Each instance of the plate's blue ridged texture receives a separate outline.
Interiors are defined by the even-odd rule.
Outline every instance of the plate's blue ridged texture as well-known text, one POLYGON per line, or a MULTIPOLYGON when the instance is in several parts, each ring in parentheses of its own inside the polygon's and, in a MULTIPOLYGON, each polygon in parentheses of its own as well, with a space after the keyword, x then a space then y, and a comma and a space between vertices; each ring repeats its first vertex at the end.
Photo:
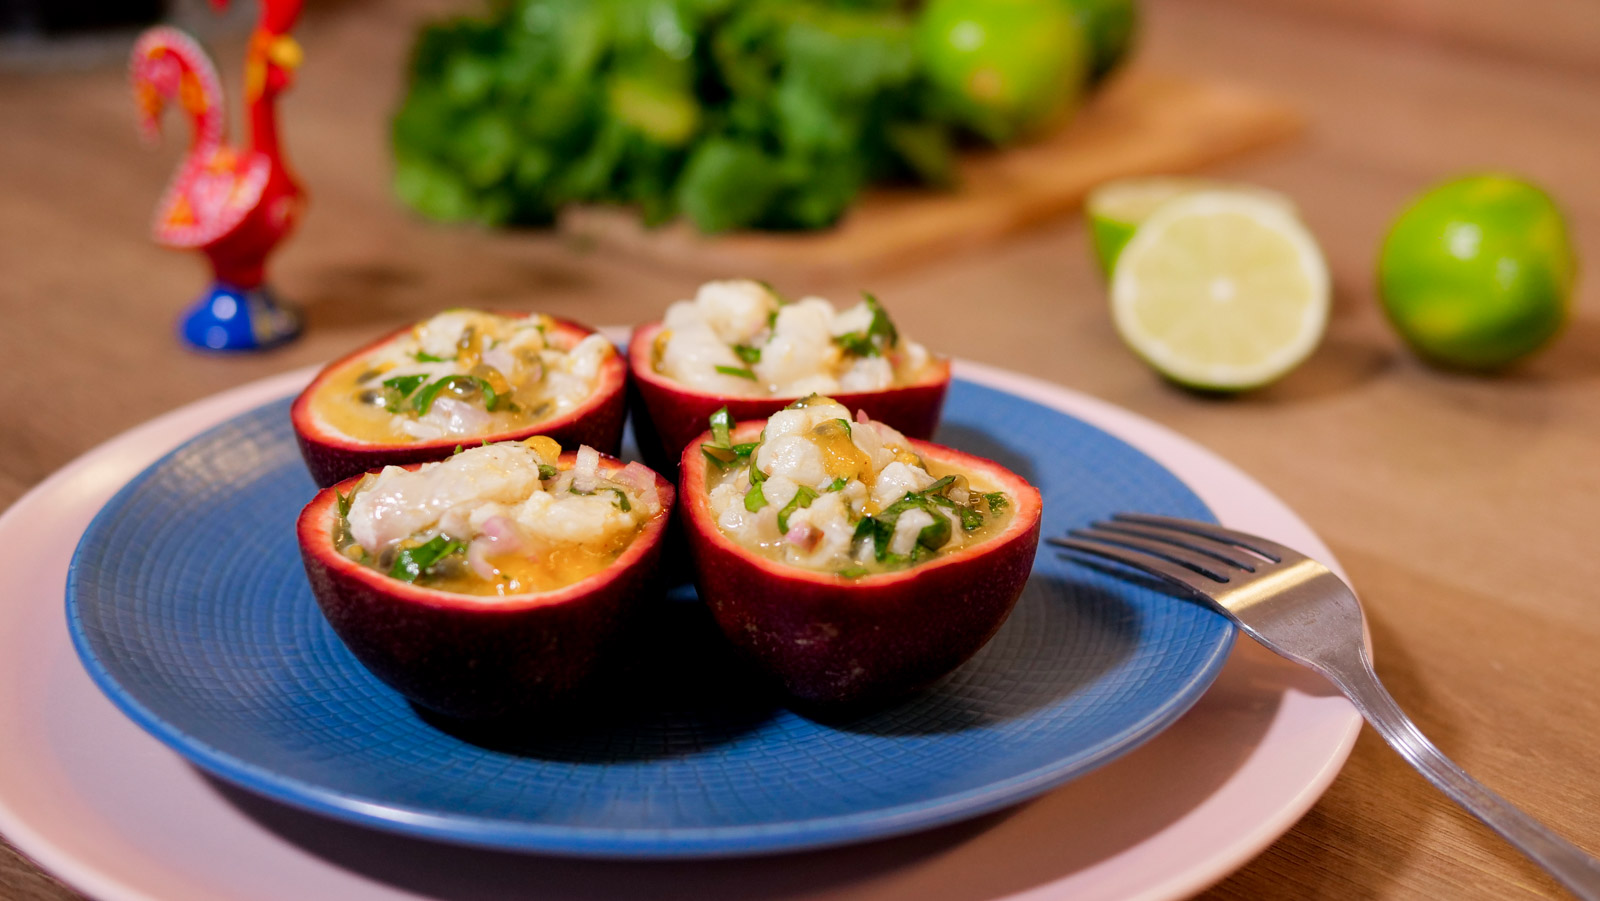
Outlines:
MULTIPOLYGON (((1205 609, 1065 561, 1042 544, 1032 578, 1010 621, 979 655, 929 692, 888 710, 824 725, 794 714, 750 689, 695 602, 659 604, 647 631, 659 637, 617 680, 617 704, 594 721, 516 737, 461 735, 430 723, 358 665, 323 621, 304 578, 292 522, 315 490, 298 457, 284 400, 247 413, 185 444, 129 484, 96 518, 77 549, 66 592, 69 624, 78 651, 99 686, 140 725, 208 771, 272 798, 353 821, 471 844, 572 854, 625 857, 712 856, 815 847, 901 833, 974 815, 1018 801, 1107 761, 1149 737, 1187 708, 1213 679, 1232 643, 1232 628, 1205 609)), ((1003 463, 1038 485, 1044 495, 1044 535, 1055 535, 1118 510, 1139 510, 1210 519, 1207 509, 1178 479, 1129 446, 1070 416, 986 387, 958 381, 952 388, 939 440, 1003 463)))

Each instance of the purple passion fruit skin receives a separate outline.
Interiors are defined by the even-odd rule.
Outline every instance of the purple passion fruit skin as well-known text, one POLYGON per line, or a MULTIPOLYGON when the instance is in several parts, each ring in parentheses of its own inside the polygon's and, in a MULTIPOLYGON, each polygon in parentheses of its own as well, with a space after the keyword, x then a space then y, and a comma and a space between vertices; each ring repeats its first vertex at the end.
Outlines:
MULTIPOLYGON (((698 446, 713 439, 708 431, 685 448, 680 461, 681 516, 690 546, 699 592, 726 637, 794 699, 821 710, 870 706, 895 700, 929 685, 969 659, 999 630, 1018 599, 1032 570, 1040 532, 1041 498, 1036 488, 998 464, 943 446, 912 440, 913 452, 951 471, 981 474, 1002 491, 1013 506, 1010 522, 997 535, 901 570, 852 578, 792 566, 739 544, 720 529, 708 500, 707 463, 698 446)), ((733 432, 734 443, 757 441, 766 421, 742 423, 733 432)))
MULTIPOLYGON (((406 336, 414 326, 406 326, 337 360, 325 367, 296 399, 291 408, 291 418, 302 457, 319 489, 351 477, 387 466, 436 461, 449 456, 461 443, 498 442, 545 434, 567 448, 586 444, 606 454, 618 454, 627 413, 627 364, 618 353, 612 355, 603 363, 590 398, 567 414, 507 432, 475 437, 464 442, 460 437, 400 444, 387 444, 359 441, 321 427, 312 413, 312 401, 347 364, 371 355, 381 346, 406 336)), ((590 327, 553 317, 552 335, 565 339, 569 347, 596 331, 590 327)), ((526 313, 498 313, 510 317, 523 317, 526 313)))
MULTIPOLYGON (((663 509, 646 522, 614 563, 602 571, 553 591, 499 597, 451 593, 400 581, 338 553, 333 542, 339 495, 354 491, 361 475, 321 490, 300 515, 296 528, 303 560, 315 599, 331 626, 357 659, 383 682, 419 706, 457 720, 487 720, 554 707, 571 699, 593 680, 638 605, 654 588, 662 541, 674 501, 674 488, 657 474, 656 487, 663 509)), ((621 461, 602 456, 601 472, 611 474, 623 468, 621 461)), ((562 454, 560 466, 571 467, 575 455, 562 454)))
MULTIPOLYGON (((737 397, 703 392, 681 384, 655 371, 650 351, 663 325, 659 322, 638 326, 629 337, 628 362, 631 374, 631 403, 635 430, 644 461, 658 472, 672 472, 683 450, 701 434, 710 415, 725 406, 735 422, 769 417, 797 400, 798 396, 772 397, 737 397)), ((862 410, 871 418, 891 426, 911 438, 927 440, 936 431, 951 378, 950 362, 946 359, 935 360, 921 381, 874 392, 838 393, 829 396, 852 410, 862 410)))

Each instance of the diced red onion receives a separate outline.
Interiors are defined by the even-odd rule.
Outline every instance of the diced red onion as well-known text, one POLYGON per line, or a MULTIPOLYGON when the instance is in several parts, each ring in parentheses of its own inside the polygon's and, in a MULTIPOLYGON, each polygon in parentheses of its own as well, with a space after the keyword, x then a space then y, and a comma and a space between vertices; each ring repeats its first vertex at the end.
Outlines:
POLYGON ((801 521, 792 524, 785 536, 784 540, 802 550, 808 552, 814 549, 822 536, 822 532, 809 522, 801 521))
POLYGON ((493 543, 494 550, 499 553, 512 553, 522 548, 524 544, 524 537, 521 530, 514 521, 503 515, 496 515, 485 520, 479 531, 493 543))
POLYGON ((622 486, 642 504, 653 511, 659 507, 660 503, 656 485, 655 473, 640 463, 632 462, 611 476, 611 480, 622 486))

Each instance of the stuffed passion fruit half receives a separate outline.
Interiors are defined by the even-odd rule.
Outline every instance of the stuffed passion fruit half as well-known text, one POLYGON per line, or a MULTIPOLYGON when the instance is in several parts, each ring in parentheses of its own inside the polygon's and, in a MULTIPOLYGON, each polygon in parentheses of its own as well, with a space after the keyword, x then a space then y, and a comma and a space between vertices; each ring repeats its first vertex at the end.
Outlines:
POLYGON ((439 462, 387 468, 323 489, 298 517, 298 538, 312 590, 329 623, 359 661, 386 683, 418 705, 459 719, 483 719, 534 709, 568 699, 593 676, 635 604, 651 585, 675 494, 670 484, 639 463, 623 464, 586 446, 565 455, 554 441, 540 437, 470 448, 439 462))
POLYGON ((907 438, 890 426, 856 415, 834 400, 810 396, 762 421, 731 426, 724 413, 681 457, 682 508, 700 592, 725 635, 797 700, 820 707, 888 701, 922 688, 965 662, 998 630, 1012 609, 1032 569, 1040 528, 1040 494, 1031 484, 997 464, 947 447, 907 438))
POLYGON ((607 339, 587 327, 539 314, 499 314, 454 308, 360 349, 326 367, 296 399, 291 412, 297 440, 311 474, 320 487, 383 466, 442 459, 460 445, 546 435, 569 447, 585 444, 609 453, 617 452, 626 415, 626 366, 607 339))
POLYGON ((812 296, 790 302, 762 282, 731 280, 705 283, 693 299, 671 304, 661 322, 640 326, 633 331, 628 352, 634 392, 634 424, 646 459, 663 472, 676 463, 681 450, 703 431, 708 417, 724 406, 737 421, 769 417, 797 399, 814 393, 825 395, 915 438, 929 438, 936 428, 950 379, 950 361, 934 356, 898 331, 883 306, 870 294, 848 310, 838 311, 826 300, 812 296))

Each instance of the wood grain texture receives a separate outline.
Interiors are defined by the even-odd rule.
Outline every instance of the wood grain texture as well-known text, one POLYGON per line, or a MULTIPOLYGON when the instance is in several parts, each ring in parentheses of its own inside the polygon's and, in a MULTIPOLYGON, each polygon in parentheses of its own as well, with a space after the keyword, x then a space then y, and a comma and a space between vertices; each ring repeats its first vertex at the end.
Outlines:
MULTIPOLYGON (((1228 401, 1194 396, 1160 382, 1116 340, 1081 221, 1069 215, 974 253, 936 260, 871 280, 817 278, 809 287, 842 298, 868 286, 893 308, 905 331, 932 346, 1055 381, 1150 416, 1235 461, 1297 509, 1341 556, 1371 615, 1379 674, 1435 742, 1486 783, 1588 848, 1600 851, 1600 699, 1598 518, 1600 485, 1600 279, 1585 273, 1572 326, 1550 350, 1500 378, 1444 374, 1415 362, 1384 323, 1371 287, 1378 241, 1401 203, 1430 182, 1466 169, 1507 168, 1542 181, 1569 211, 1581 259, 1600 262, 1600 181, 1593 177, 1600 122, 1600 74, 1539 51, 1575 39, 1562 21, 1529 15, 1531 57, 1432 39, 1376 21, 1339 27, 1304 3, 1227 0, 1151 0, 1144 63, 1165 72, 1262 86, 1287 98, 1309 121, 1304 139, 1212 171, 1290 192, 1325 248, 1337 290, 1328 339, 1306 365, 1272 388, 1228 401)), ((276 263, 281 292, 305 305, 311 329, 301 342, 264 357, 218 358, 182 352, 171 336, 173 314, 203 283, 197 261, 157 250, 144 239, 148 216, 177 151, 141 152, 121 68, 47 76, 0 75, 0 315, 0 357, 8 361, 9 399, 0 420, 0 504, 8 504, 69 459, 125 429, 191 399, 335 354, 448 303, 527 306, 597 324, 642 321, 693 289, 696 278, 574 248, 561 236, 435 228, 406 216, 389 198, 384 134, 411 28, 419 16, 462 4, 343 2, 313 6, 300 33, 308 61, 286 105, 288 151, 313 193, 308 219, 276 263)), ((1206 899, 1515 899, 1559 896, 1553 883, 1473 820, 1453 808, 1368 732, 1328 793, 1289 834, 1205 895, 1206 899)), ((60 901, 74 896, 16 858, 0 855, 0 895, 11 901, 60 901)), ((1489 17, 1527 6, 1497 0, 1456 0, 1450 7, 1489 17)), ((237 73, 240 47, 221 46, 223 72, 237 73)))
POLYGON ((685 222, 647 230, 631 212, 605 208, 575 209, 562 216, 563 231, 677 270, 714 278, 732 272, 760 272, 769 279, 819 279, 860 278, 957 252, 968 252, 1077 209, 1090 189, 1103 181, 1124 176, 1191 171, 1293 136, 1303 123, 1292 109, 1258 89, 1137 69, 1110 83, 1069 125, 1036 142, 1007 150, 969 153, 961 162, 958 186, 950 191, 881 188, 869 191, 835 228, 807 234, 743 233, 706 237, 685 222))

